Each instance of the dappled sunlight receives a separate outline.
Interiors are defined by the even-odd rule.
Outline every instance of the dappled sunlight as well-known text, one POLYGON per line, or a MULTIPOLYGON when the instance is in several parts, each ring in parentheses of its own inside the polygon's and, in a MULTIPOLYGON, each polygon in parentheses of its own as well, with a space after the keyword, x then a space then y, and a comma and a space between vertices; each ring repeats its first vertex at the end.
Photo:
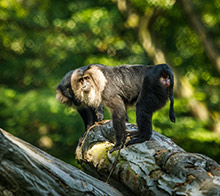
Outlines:
POLYGON ((57 114, 59 111, 59 106, 56 99, 53 98, 55 97, 50 97, 48 100, 48 104, 51 112, 57 114))
MULTIPOLYGON (((143 64, 148 65, 154 62, 163 63, 167 60, 175 75, 174 108, 176 116, 176 123, 171 123, 169 119, 169 101, 165 107, 153 114, 153 129, 171 138, 185 149, 207 154, 220 162, 219 140, 220 136, 220 83, 219 70, 220 60, 218 50, 212 49, 220 47, 219 30, 218 26, 220 22, 219 11, 220 5, 219 1, 193 1, 196 10, 204 29, 202 36, 196 31, 190 20, 179 1, 171 0, 131 0, 128 7, 125 1, 55 1, 47 0, 43 1, 37 0, 30 1, 20 0, 1 0, 0 5, 0 23, 1 52, 0 57, 1 61, 0 70, 1 74, 0 87, 0 123, 2 128, 41 148, 66 161, 75 163, 74 156, 74 151, 79 139, 84 133, 83 122, 76 109, 64 107, 55 98, 56 86, 67 72, 88 64, 97 63, 113 66, 123 64, 143 64), (210 46, 216 46, 211 49, 205 45, 212 40, 210 46), (207 42, 203 42, 208 37, 207 42)), ((134 106, 128 108, 129 122, 136 123, 136 111, 134 106)), ((112 119, 109 110, 105 108, 105 119, 112 119)))
POLYGON ((194 139, 192 140, 197 140, 201 142, 218 142, 216 143, 220 144, 220 139, 219 134, 215 133, 216 132, 211 132, 204 129, 198 129, 194 131, 189 134, 189 138, 194 139))
POLYGON ((39 140, 38 142, 40 147, 49 148, 51 148, 53 146, 53 142, 50 137, 46 136, 42 136, 39 140))

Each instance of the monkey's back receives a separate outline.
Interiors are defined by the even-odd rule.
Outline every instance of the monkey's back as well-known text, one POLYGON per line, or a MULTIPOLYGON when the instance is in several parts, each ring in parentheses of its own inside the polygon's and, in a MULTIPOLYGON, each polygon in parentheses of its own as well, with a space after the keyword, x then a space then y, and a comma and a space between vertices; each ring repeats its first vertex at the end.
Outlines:
POLYGON ((133 104, 136 100, 140 92, 142 85, 144 77, 145 72, 153 66, 137 65, 122 65, 113 67, 103 66, 99 67, 107 79, 107 83, 105 88, 104 91, 105 96, 119 96, 123 99, 126 104, 133 104))

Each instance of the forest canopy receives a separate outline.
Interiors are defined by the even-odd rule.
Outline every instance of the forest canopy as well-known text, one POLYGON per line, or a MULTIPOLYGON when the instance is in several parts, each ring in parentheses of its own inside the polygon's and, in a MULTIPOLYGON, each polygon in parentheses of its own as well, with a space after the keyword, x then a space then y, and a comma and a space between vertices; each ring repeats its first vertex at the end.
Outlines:
MULTIPOLYGON (((220 162, 220 87, 220 55, 219 51, 220 43, 220 2, 216 0, 212 1, 182 0, 178 1, 172 0, 111 0, 94 1, 86 0, 82 1, 34 0, 30 1, 22 0, 1 0, 0 5, 0 60, 1 64, 0 69, 1 76, 0 83, 0 127, 67 162, 75 164, 74 151, 78 141, 84 130, 82 120, 74 109, 67 108, 56 101, 55 94, 56 87, 66 72, 91 63, 99 63, 111 66, 123 64, 148 64, 168 63, 175 73, 175 84, 174 88, 176 120, 176 124, 171 124, 168 117, 169 105, 154 114, 153 119, 153 129, 169 137, 186 151, 202 153, 220 162)), ((135 108, 131 106, 128 110, 129 119, 131 123, 136 123, 135 108)), ((110 113, 106 107, 105 114, 105 119, 111 119, 110 113)))

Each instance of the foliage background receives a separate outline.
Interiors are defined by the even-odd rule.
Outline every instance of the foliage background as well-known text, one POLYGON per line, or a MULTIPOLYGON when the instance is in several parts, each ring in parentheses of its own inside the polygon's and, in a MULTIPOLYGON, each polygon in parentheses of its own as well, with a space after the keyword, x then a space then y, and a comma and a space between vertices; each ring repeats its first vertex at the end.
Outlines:
MULTIPOLYGON (((220 105, 219 93, 220 93, 219 62, 214 60, 219 59, 220 33, 220 4, 218 0, 210 1, 206 0, 202 1, 193 0, 193 14, 199 19, 203 32, 202 37, 192 20, 194 15, 188 15, 184 7, 184 0, 177 1, 173 0, 120 0, 74 1, 66 0, 62 1, 54 0, 0 0, 0 71, 1 75, 0 82, 0 127, 8 131, 59 158, 75 165, 74 151, 78 141, 83 132, 83 122, 75 110, 66 108, 55 100, 55 88, 65 73, 78 67, 93 63, 100 63, 112 66, 122 64, 149 64, 162 63, 166 60, 175 72, 176 79, 175 90, 175 107, 177 123, 173 124, 169 121, 168 114, 169 104, 154 115, 153 122, 155 130, 171 138, 179 145, 188 151, 202 153, 220 162, 220 119, 219 115, 220 105), (165 58, 155 58, 161 52, 165 58), (210 43, 213 49, 206 46, 210 43), (149 22, 144 26, 142 22, 149 22), (154 46, 158 50, 151 50, 154 46), (146 43, 152 42, 149 47, 146 43), (208 38, 207 43, 203 40, 208 38)), ((135 123, 135 107, 128 110, 130 122, 135 123)), ((105 115, 106 120, 111 117, 107 109, 105 115)))

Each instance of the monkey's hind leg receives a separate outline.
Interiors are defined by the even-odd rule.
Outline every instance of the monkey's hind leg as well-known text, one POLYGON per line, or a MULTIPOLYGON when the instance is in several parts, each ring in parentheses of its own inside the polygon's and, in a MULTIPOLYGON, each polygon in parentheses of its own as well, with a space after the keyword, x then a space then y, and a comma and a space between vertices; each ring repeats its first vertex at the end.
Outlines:
POLYGON ((150 139, 152 134, 152 113, 146 112, 144 110, 137 107, 137 119, 138 131, 136 131, 132 134, 130 134, 131 138, 125 145, 126 147, 133 144, 141 143, 150 139))

